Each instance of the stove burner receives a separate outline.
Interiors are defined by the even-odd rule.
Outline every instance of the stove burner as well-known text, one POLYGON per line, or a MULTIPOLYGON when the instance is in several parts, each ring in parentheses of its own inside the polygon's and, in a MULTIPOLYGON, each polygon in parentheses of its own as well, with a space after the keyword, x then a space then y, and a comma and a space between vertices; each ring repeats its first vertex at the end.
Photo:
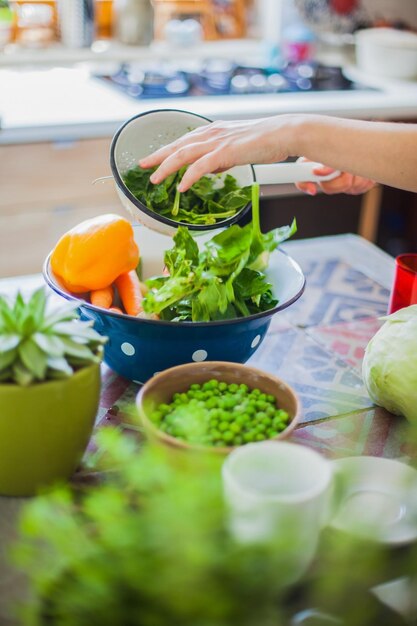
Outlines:
POLYGON ((136 98, 162 98, 187 95, 191 86, 186 73, 181 71, 171 72, 146 71, 135 68, 128 65, 123 65, 116 73, 102 78, 114 84, 129 95, 136 98))
POLYGON ((327 66, 314 62, 290 63, 278 70, 268 70, 264 68, 239 66, 223 59, 213 59, 205 63, 199 70, 143 69, 133 64, 123 64, 116 73, 97 77, 113 85, 131 97, 141 99, 187 96, 224 95, 280 93, 316 91, 371 89, 352 82, 344 76, 340 67, 327 66))

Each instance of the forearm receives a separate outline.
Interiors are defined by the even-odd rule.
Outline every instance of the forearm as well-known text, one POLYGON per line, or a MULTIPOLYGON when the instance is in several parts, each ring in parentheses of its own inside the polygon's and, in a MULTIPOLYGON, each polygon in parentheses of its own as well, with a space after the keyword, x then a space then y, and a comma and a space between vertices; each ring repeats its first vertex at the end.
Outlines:
POLYGON ((291 156, 304 156, 313 161, 317 161, 339 170, 349 172, 391 186, 417 192, 417 125, 411 124, 363 121, 335 118, 317 115, 305 116, 294 116, 294 123, 288 127, 291 156))

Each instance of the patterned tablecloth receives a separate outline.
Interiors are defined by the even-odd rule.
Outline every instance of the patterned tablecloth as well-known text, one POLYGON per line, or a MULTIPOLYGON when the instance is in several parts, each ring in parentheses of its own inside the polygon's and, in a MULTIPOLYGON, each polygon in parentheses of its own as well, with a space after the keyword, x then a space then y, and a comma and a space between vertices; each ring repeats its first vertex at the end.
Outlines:
MULTIPOLYGON (((304 294, 298 302, 274 317, 266 339, 248 363, 280 376, 297 390, 302 404, 302 418, 292 439, 315 448, 327 456, 368 455, 406 458, 412 452, 407 446, 407 422, 373 405, 362 382, 361 367, 364 350, 369 340, 382 324, 380 317, 386 315, 393 260, 372 245, 352 235, 294 242, 286 245, 286 249, 301 265, 307 279, 307 286, 304 294)), ((134 429, 132 422, 135 418, 134 400, 140 386, 122 379, 105 368, 100 409, 97 419, 97 428, 110 424, 121 424, 128 429, 134 429)))
MULTIPOLYGON (((282 377, 298 391, 302 405, 302 419, 291 439, 317 449, 327 456, 368 455, 408 458, 415 453, 407 444, 407 425, 404 419, 393 416, 384 410, 373 406, 362 383, 361 364, 364 349, 368 341, 382 324, 379 318, 386 313, 394 264, 393 259, 374 246, 354 235, 344 235, 286 243, 285 250, 299 262, 307 278, 306 292, 297 303, 274 317, 266 338, 249 363, 282 377)), ((121 378, 104 366, 101 400, 96 422, 96 430, 112 424, 120 424, 128 430, 140 430, 134 425, 135 413, 134 402, 139 386, 121 378)), ((16 531, 16 521, 21 499, 0 497, 0 624, 9 623, 5 616, 6 597, 9 601, 19 589, 19 582, 6 566, 4 556, 6 548, 16 531)), ((0 280, 0 293, 10 292, 18 288, 24 292, 31 290, 43 282, 40 276, 0 280)), ((80 478, 85 471, 86 466, 80 469, 80 478)), ((94 437, 89 451, 94 449, 94 437)), ((88 467, 88 452, 85 458, 88 467)))

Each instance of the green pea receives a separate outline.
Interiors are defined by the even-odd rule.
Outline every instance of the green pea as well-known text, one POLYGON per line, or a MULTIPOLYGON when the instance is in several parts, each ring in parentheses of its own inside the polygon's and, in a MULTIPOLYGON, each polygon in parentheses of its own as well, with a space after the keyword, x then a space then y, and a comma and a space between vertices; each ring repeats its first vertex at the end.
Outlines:
POLYGON ((233 397, 226 397, 224 400, 224 408, 227 409, 232 409, 235 407, 236 403, 233 397))
POLYGON ((160 411, 153 411, 151 415, 151 420, 154 422, 159 422, 161 421, 163 417, 163 413, 160 411))
POLYGON ((255 436, 255 441, 264 441, 265 439, 264 435, 260 433, 257 433, 255 436))
POLYGON ((235 435, 234 434, 231 430, 227 430, 224 432, 222 437, 225 442, 229 443, 232 441, 233 441, 235 435))
POLYGON ((221 438, 222 436, 221 432, 217 429, 215 428, 213 428, 209 430, 209 434, 210 436, 213 440, 217 440, 221 438))
POLYGON ((208 409, 212 409, 217 407, 218 403, 218 400, 214 397, 210 397, 206 402, 206 406, 208 409))
POLYGON ((235 422, 230 425, 230 429, 233 433, 237 434, 241 432, 242 428, 241 427, 238 423, 235 422))
POLYGON ((224 391, 226 390, 228 386, 226 382, 220 382, 218 386, 219 390, 223 392, 224 391))
POLYGON ((220 422, 220 423, 218 427, 219 431, 225 432, 223 431, 225 431, 229 428, 229 424, 225 421, 220 422))
POLYGON ((267 401, 272 404, 274 404, 276 403, 276 399, 273 395, 269 394, 266 397, 267 401))
POLYGON ((270 405, 265 410, 265 414, 266 412, 267 416, 273 418, 275 415, 275 409, 274 407, 270 405))

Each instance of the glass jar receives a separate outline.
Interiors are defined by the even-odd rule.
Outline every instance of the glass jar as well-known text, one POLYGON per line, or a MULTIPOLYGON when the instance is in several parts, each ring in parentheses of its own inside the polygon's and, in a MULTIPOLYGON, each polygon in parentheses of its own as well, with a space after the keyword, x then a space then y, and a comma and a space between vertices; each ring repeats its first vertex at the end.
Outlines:
POLYGON ((118 41, 124 44, 131 45, 149 45, 153 37, 153 9, 150 0, 114 0, 113 8, 114 14, 114 29, 115 35, 118 41))
POLYGON ((93 43, 94 35, 94 7, 93 0, 58 0, 58 11, 60 38, 63 45, 70 48, 76 48, 89 47, 93 43))

